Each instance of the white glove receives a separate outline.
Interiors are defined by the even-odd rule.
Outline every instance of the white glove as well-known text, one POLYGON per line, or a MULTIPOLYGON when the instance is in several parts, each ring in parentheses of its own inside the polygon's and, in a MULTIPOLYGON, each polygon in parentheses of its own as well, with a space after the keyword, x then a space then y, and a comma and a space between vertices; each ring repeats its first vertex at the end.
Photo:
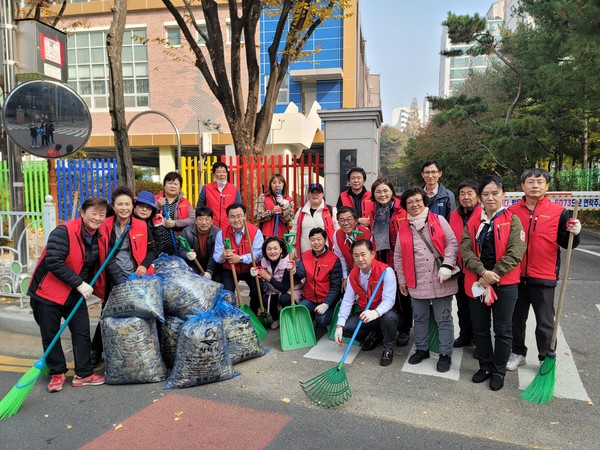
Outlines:
POLYGON ((366 310, 368 311, 363 311, 360 315, 360 319, 365 323, 367 323, 377 319, 379 317, 379 313, 375 310, 366 310))
POLYGON ((88 283, 84 282, 83 282, 76 288, 79 292, 86 300, 89 299, 93 292, 93 288, 88 283))
POLYGON ((258 276, 259 272, 258 268, 252 267, 251 266, 250 271, 251 276, 255 277, 258 276))
POLYGON ((186 253, 186 258, 190 261, 191 261, 195 260, 197 256, 196 252, 192 250, 192 251, 186 253))
POLYGON ((340 345, 342 345, 343 331, 343 327, 341 326, 337 326, 335 331, 335 335, 334 340, 340 345))
POLYGON ((314 311, 319 314, 321 315, 325 314, 329 307, 329 305, 325 303, 322 303, 316 307, 314 311))
POLYGON ((295 274, 296 270, 296 265, 295 261, 288 259, 286 264, 286 268, 293 274, 295 274))
POLYGON ((440 267, 438 274, 438 276, 440 283, 443 283, 447 280, 451 278, 452 274, 452 270, 446 267, 440 267))
POLYGON ((276 198, 276 203, 280 205, 281 207, 284 200, 283 196, 281 195, 277 195, 276 198))
POLYGON ((203 276, 204 277, 207 279, 212 280, 212 276, 210 272, 205 272, 203 276))
POLYGON ((572 218, 568 220, 567 225, 567 230, 571 233, 575 235, 579 234, 581 230, 581 224, 579 220, 580 219, 574 219, 572 218))
POLYGON ((288 200, 284 199, 280 202, 280 206, 283 208, 285 208, 289 206, 290 202, 288 200))

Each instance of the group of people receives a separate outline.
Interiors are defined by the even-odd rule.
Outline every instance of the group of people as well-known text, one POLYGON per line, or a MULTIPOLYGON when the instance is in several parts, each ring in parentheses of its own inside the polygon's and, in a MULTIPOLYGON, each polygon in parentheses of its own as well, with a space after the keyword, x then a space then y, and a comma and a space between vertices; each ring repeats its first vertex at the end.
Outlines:
MULTIPOLYGON (((226 289, 239 292, 236 283, 244 281, 250 289, 250 309, 260 312, 259 290, 263 291, 271 329, 279 327, 279 310, 291 304, 291 291, 310 312, 318 331, 330 326, 337 303, 341 301, 334 334, 337 342, 352 335, 361 320, 363 324, 356 338, 366 352, 383 345, 380 364, 387 367, 393 361, 394 345, 407 346, 413 326, 416 351, 409 357, 409 364, 417 364, 430 357, 428 329, 431 313, 438 327, 440 348, 437 370, 444 373, 451 368, 453 348, 475 344, 480 369, 472 376, 476 384, 488 379, 492 390, 502 389, 506 372, 526 363, 525 326, 530 304, 536 316, 536 337, 540 361, 549 350, 554 318, 553 298, 559 270, 559 247, 566 247, 570 232, 578 245, 581 226, 566 210, 546 198, 550 175, 542 169, 530 169, 521 176, 524 199, 509 208, 504 207, 505 186, 498 176, 488 176, 478 183, 468 179, 458 186, 458 208, 453 193, 441 184, 442 168, 438 161, 426 161, 421 170, 424 184, 397 195, 393 185, 387 178, 378 178, 367 191, 365 170, 356 166, 347 173, 348 189, 341 193, 335 207, 325 202, 323 185, 314 182, 308 186, 308 202, 296 210, 284 176, 275 173, 255 203, 255 224, 249 222, 239 189, 228 181, 228 167, 220 161, 213 166, 214 181, 203 186, 195 210, 181 192, 182 178, 176 171, 166 175, 160 194, 143 191, 136 196, 129 188, 119 187, 112 194, 111 216, 107 218, 109 206, 103 199, 88 199, 83 203, 80 218, 55 228, 36 268, 28 294, 46 347, 58 331, 61 317, 67 316, 80 296, 87 298, 94 292, 104 301, 111 289, 133 274, 141 276, 152 271, 152 261, 161 253, 180 255, 199 274, 222 283, 226 289), (115 243, 120 242, 117 252, 93 289, 88 283, 115 243), (456 295, 460 333, 455 340, 452 312, 452 298, 456 295), (176 237, 184 236, 190 247, 181 245, 176 237), (291 233, 295 242, 286 241, 291 233)), ((90 340, 87 310, 83 307, 69 324, 74 341, 75 371, 74 386, 102 384, 103 377, 92 372, 103 356, 100 330, 90 340)), ((59 344, 46 359, 52 376, 48 391, 59 392, 65 381, 66 363, 59 344)))
POLYGON ((50 120, 46 121, 42 120, 39 127, 32 121, 29 126, 30 135, 31 139, 31 148, 39 148, 38 141, 38 136, 40 139, 41 146, 47 146, 54 143, 54 135, 53 135, 55 128, 53 122, 50 120))

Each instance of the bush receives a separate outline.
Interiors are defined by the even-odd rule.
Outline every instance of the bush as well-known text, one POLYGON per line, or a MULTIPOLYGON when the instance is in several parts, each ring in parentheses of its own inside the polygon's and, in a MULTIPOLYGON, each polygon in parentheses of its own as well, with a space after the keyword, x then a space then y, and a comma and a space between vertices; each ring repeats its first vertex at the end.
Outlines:
POLYGON ((154 194, 158 194, 158 193, 163 191, 163 184, 150 181, 135 180, 135 192, 136 194, 143 190, 149 191, 154 194))

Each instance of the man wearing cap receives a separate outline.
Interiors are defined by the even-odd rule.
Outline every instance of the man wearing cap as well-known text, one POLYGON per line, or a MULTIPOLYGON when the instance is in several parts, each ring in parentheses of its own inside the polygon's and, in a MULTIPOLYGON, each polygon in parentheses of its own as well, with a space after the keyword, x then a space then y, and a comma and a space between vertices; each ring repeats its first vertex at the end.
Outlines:
POLYGON ((296 241, 295 256, 299 258, 302 253, 311 249, 309 234, 313 228, 323 228, 327 236, 327 244, 329 248, 333 248, 334 237, 334 233, 339 227, 336 217, 337 213, 336 208, 325 203, 323 186, 319 183, 311 183, 308 188, 308 202, 295 214, 291 232, 296 235, 296 241))
POLYGON ((211 209, 203 206, 198 206, 195 212, 195 223, 187 227, 182 231, 182 235, 188 242, 192 250, 188 252, 183 246, 179 246, 179 256, 188 262, 188 263, 196 273, 200 274, 200 271, 194 262, 196 258, 205 271, 204 276, 209 279, 217 280, 218 272, 221 266, 214 260, 213 256, 215 245, 215 239, 220 229, 213 224, 213 213, 211 209))
POLYGON ((349 188, 340 193, 336 206, 338 209, 343 206, 350 207, 356 211, 358 218, 358 223, 362 226, 367 227, 370 225, 369 214, 371 206, 371 192, 364 187, 366 180, 366 173, 364 169, 360 167, 354 167, 347 172, 347 177, 349 188))

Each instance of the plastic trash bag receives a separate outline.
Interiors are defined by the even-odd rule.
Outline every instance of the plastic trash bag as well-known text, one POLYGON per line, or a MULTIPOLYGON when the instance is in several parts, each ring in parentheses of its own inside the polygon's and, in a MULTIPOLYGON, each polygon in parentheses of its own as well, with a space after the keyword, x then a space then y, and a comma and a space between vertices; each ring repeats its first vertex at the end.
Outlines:
POLYGON ((205 312, 195 316, 191 316, 181 327, 177 343, 177 352, 174 367, 165 386, 166 389, 177 388, 183 388, 220 381, 232 378, 236 374, 226 348, 223 326, 221 319, 212 312, 205 312))
POLYGON ((161 253, 158 258, 153 261, 154 269, 156 274, 168 269, 180 270, 185 271, 193 271, 191 267, 181 258, 177 256, 161 253))
POLYGON ((223 301, 218 301, 213 312, 222 319, 226 340, 227 350, 231 359, 233 364, 264 355, 267 352, 260 346, 257 335, 251 323, 248 315, 239 309, 223 301))
POLYGON ((162 358, 167 368, 172 368, 174 364, 176 355, 177 341, 181 327, 185 321, 175 316, 166 316, 164 323, 158 325, 160 347, 162 358))
POLYGON ((221 289, 218 293, 217 295, 215 304, 216 304, 220 301, 222 301, 230 305, 235 306, 237 305, 237 298, 235 293, 231 291, 223 289, 221 289))
POLYGON ((166 368, 161 358, 156 324, 156 320, 131 317, 127 318, 120 318, 106 317, 100 320, 104 349, 106 384, 113 384, 148 383, 166 380, 166 368))
POLYGON ((102 313, 102 317, 134 317, 150 319, 156 319, 164 323, 165 318, 163 308, 163 301, 161 281, 157 276, 151 275, 147 275, 140 277, 132 275, 125 282, 113 287, 102 313))

